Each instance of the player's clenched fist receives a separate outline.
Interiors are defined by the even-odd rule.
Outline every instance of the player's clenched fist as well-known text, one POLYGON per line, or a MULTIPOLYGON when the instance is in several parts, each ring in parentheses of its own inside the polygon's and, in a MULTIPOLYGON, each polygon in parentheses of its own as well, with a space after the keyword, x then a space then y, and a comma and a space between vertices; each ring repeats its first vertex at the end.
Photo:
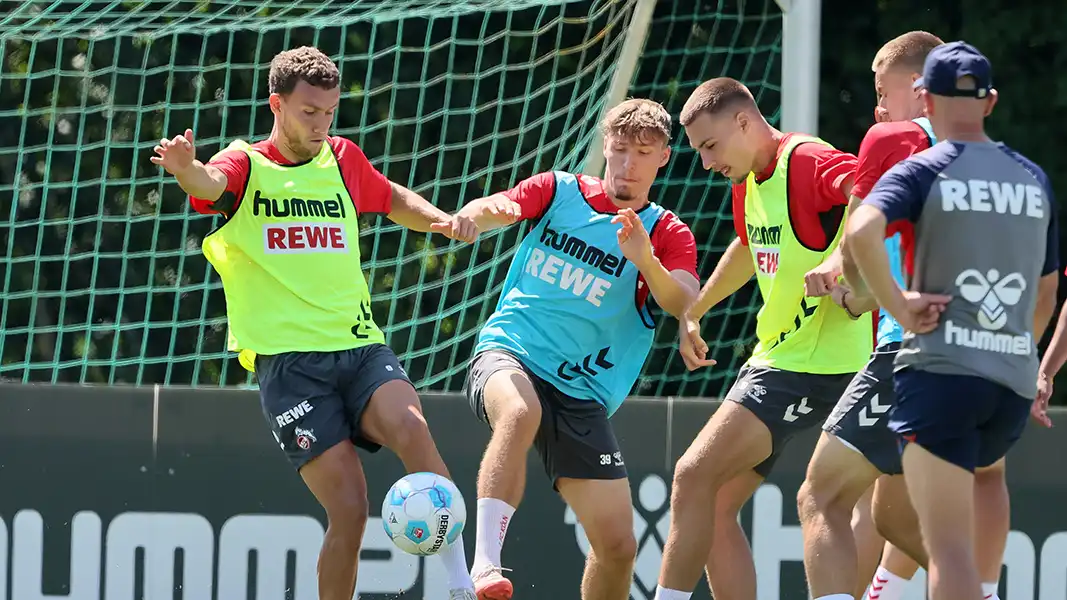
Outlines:
POLYGON ((805 274, 804 283, 805 295, 811 297, 818 297, 828 295, 832 290, 842 272, 841 268, 840 261, 828 260, 805 274))
POLYGON ((452 216, 449 220, 431 224, 431 231, 442 234, 451 239, 469 243, 474 242, 477 238, 479 229, 474 219, 468 216, 461 214, 457 214, 452 216))
POLYGON ((162 167, 169 173, 176 175, 190 166, 195 159, 195 149, 192 129, 186 129, 184 135, 178 135, 171 139, 162 139, 153 149, 157 155, 150 158, 151 162, 162 167))
POLYGON ((496 221, 505 225, 509 225, 518 221, 521 217, 521 210, 519 204, 501 195, 498 195, 489 197, 484 211, 496 221))
POLYGON ((902 314, 892 314, 905 330, 918 334, 930 333, 937 328, 941 315, 953 297, 947 295, 922 293, 915 291, 903 291, 904 303, 902 314))
POLYGON ((715 365, 715 360, 707 358, 709 348, 700 335, 700 325, 698 320, 687 315, 682 320, 679 332, 679 351, 688 370, 692 371, 698 368, 715 365))

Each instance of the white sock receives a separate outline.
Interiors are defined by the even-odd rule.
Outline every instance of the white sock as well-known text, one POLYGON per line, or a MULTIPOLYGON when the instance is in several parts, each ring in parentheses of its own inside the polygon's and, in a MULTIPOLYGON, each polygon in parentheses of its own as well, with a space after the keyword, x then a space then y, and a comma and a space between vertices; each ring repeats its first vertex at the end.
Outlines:
POLYGON ((509 525, 516 509, 500 499, 482 498, 477 501, 477 531, 475 555, 472 572, 476 573, 490 565, 500 568, 503 542, 509 525))
POLYGON ((690 600, 693 592, 686 592, 668 589, 657 586, 654 600, 690 600))
POLYGON ((998 592, 999 582, 986 582, 981 584, 982 592, 984 600, 1000 600, 997 594, 998 592))
POLYGON ((473 584, 470 573, 466 561, 462 533, 454 543, 441 551, 439 553, 448 575, 450 590, 459 589, 473 590, 473 584))
POLYGON ((883 567, 879 566, 874 577, 865 594, 864 600, 902 600, 908 581, 894 574, 883 567))
POLYGON ((855 600, 851 594, 832 594, 830 595, 822 596, 813 600, 855 600))

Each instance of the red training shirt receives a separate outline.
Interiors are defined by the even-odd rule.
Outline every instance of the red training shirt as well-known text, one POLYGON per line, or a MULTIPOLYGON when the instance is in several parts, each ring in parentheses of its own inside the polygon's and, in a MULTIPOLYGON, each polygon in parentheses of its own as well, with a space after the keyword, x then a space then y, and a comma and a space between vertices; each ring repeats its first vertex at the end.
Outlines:
MULTIPOLYGON (((870 128, 861 144, 855 184, 851 194, 862 200, 868 195, 882 175, 899 162, 930 147, 930 140, 924 129, 918 124, 910 120, 890 123, 877 123, 870 128)), ((899 232, 901 236, 901 244, 904 257, 904 272, 910 276, 913 272, 913 247, 914 233, 910 224, 903 219, 887 228, 887 237, 899 232)))
MULTIPOLYGON (((346 187, 359 214, 371 213, 388 214, 391 210, 392 189, 388 179, 372 166, 362 151, 354 142, 342 137, 331 136, 326 138, 335 155, 346 187)), ((250 172, 251 162, 247 154, 239 150, 228 150, 207 163, 223 172, 227 179, 227 187, 219 199, 190 198, 190 203, 196 212, 204 214, 223 214, 228 218, 233 216, 242 199, 250 172)), ((292 165, 271 141, 264 140, 251 145, 253 149, 279 165, 292 165)))
MULTIPOLYGON (((787 185, 790 223, 797 238, 805 247, 819 251, 825 250, 833 240, 844 216, 849 197, 846 191, 856 168, 857 159, 854 155, 818 143, 804 143, 795 148, 790 158, 787 185)), ((748 245, 745 215, 746 182, 732 186, 732 208, 735 231, 744 245, 748 245)), ((774 160, 756 177, 757 184, 764 182, 773 175, 782 152, 793 133, 783 136, 774 160)))
MULTIPOLYGON (((851 194, 861 200, 865 199, 882 175, 899 162, 930 147, 930 139, 926 132, 919 124, 909 121, 877 123, 870 128, 861 143, 856 171, 855 181, 851 194)), ((899 231, 901 235, 901 246, 904 259, 904 272, 909 275, 913 272, 913 246, 914 234, 910 222, 902 220, 887 227, 886 236, 890 237, 899 231)), ((881 312, 877 310, 873 314, 873 321, 876 339, 881 312)))
MULTIPOLYGON (((668 271, 682 270, 691 274, 699 280, 696 270, 696 247, 695 238, 688 226, 670 211, 666 211, 657 222, 649 234, 654 254, 668 271)), ((551 171, 531 176, 512 188, 501 193, 520 206, 522 220, 539 218, 545 214, 555 196, 555 176, 551 171)), ((615 214, 620 210, 607 195, 600 179, 583 175, 578 177, 579 188, 585 199, 595 211, 608 214, 615 214)), ((650 292, 643 276, 639 276, 636 301, 638 306, 643 306, 650 292)))

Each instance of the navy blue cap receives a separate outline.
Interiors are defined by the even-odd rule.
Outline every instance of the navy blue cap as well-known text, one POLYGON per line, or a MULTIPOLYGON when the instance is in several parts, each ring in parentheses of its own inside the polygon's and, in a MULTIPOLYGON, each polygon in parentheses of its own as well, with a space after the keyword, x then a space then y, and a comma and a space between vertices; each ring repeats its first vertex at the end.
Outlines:
POLYGON ((956 41, 937 46, 928 55, 925 60, 922 77, 915 81, 913 88, 925 88, 929 94, 949 97, 986 98, 993 88, 991 64, 987 58, 973 46, 961 41, 956 41), (958 87, 958 80, 964 77, 973 77, 976 86, 965 90, 958 87))

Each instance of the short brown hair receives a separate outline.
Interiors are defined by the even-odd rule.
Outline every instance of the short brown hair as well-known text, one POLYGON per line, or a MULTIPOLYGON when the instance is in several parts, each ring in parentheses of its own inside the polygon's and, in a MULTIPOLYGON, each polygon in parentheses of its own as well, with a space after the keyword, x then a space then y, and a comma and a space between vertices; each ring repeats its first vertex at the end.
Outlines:
POLYGON ((297 48, 279 53, 271 60, 269 75, 269 93, 290 94, 300 81, 327 90, 335 89, 340 84, 340 75, 337 66, 320 50, 307 46, 297 48))
POLYGON ((872 63, 872 71, 876 71, 881 68, 903 68, 913 73, 921 73, 927 56, 934 48, 944 43, 939 37, 925 31, 911 31, 895 38, 886 43, 877 53, 872 63))
POLYGON ((652 100, 632 98, 624 101, 609 110, 601 123, 601 128, 605 136, 616 136, 644 142, 655 140, 669 143, 672 126, 672 118, 665 108, 660 104, 652 100))
POLYGON ((739 81, 728 77, 719 77, 704 82, 690 95, 682 109, 680 116, 680 121, 683 126, 688 126, 702 113, 713 115, 728 108, 741 106, 756 109, 756 103, 749 89, 739 81))

